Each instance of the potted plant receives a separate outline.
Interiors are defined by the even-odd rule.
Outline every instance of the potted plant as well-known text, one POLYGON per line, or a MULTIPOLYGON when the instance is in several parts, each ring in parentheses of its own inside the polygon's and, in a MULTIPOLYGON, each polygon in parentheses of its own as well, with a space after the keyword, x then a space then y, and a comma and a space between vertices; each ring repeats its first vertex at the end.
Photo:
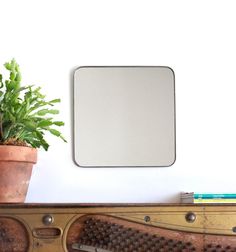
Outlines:
POLYGON ((3 77, 0 73, 0 202, 24 202, 33 166, 37 160, 37 148, 43 147, 47 151, 49 146, 45 139, 45 132, 49 132, 65 141, 66 141, 59 131, 54 128, 54 126, 62 126, 65 124, 61 121, 53 121, 53 115, 59 113, 59 111, 51 108, 56 103, 60 102, 60 99, 56 99, 49 101, 45 101, 45 96, 41 94, 40 87, 28 86, 21 86, 21 75, 19 66, 14 59, 4 65, 7 71, 9 71, 9 78, 3 81, 3 77))

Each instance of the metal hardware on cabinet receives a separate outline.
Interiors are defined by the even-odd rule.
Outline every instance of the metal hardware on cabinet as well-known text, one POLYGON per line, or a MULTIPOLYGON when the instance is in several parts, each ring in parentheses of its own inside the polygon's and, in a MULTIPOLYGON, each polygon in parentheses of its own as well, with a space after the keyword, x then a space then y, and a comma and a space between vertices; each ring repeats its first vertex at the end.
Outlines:
POLYGON ((84 245, 76 243, 72 245, 72 247, 73 249, 82 251, 87 252, 112 252, 112 251, 99 248, 98 248, 91 246, 84 245))
POLYGON ((145 222, 150 222, 151 220, 150 216, 145 216, 144 219, 145 222))
POLYGON ((190 223, 194 222, 196 220, 196 216, 195 213, 191 212, 188 212, 185 216, 186 221, 190 223))
POLYGON ((53 216, 49 215, 45 215, 42 219, 42 221, 45 225, 49 225, 53 223, 54 221, 54 220, 53 216))

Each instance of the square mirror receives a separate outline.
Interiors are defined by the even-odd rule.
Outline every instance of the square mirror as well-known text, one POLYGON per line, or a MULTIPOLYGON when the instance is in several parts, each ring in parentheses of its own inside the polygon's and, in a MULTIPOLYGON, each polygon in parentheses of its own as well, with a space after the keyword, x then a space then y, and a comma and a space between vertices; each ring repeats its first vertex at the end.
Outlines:
POLYGON ((168 67, 157 67, 81 67, 76 70, 74 76, 74 155, 75 161, 79 166, 84 167, 164 167, 172 165, 175 161, 175 86, 174 73, 172 69, 168 67))

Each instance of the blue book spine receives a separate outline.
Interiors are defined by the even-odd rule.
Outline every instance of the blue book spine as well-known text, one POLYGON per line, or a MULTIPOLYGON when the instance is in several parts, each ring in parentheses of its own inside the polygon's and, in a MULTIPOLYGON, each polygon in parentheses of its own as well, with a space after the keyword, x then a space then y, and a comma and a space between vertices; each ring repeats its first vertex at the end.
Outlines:
POLYGON ((194 194, 194 199, 200 199, 198 198, 205 199, 216 199, 214 198, 221 199, 236 199, 236 194, 194 194))

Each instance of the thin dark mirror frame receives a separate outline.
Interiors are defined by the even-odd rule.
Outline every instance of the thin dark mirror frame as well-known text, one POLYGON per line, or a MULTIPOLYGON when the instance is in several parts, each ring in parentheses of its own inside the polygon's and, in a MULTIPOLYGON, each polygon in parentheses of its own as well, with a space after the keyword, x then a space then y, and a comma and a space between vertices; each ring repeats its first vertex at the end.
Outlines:
POLYGON ((175 75, 173 69, 169 67, 165 66, 81 66, 83 67, 78 67, 74 72, 74 81, 73 85, 74 91, 74 160, 76 164, 80 167, 89 168, 103 168, 128 167, 132 167, 136 168, 141 167, 167 167, 171 166, 175 163, 176 159, 176 111, 175 90, 175 75), (174 156, 172 161, 169 164, 165 165, 112 165, 84 165, 79 162, 77 153, 78 153, 76 145, 76 140, 78 129, 77 130, 78 124, 76 121, 76 114, 77 112, 76 103, 78 99, 77 95, 75 90, 76 90, 78 83, 76 83, 76 73, 81 69, 93 69, 91 68, 100 69, 115 68, 128 69, 126 68, 141 69, 153 68, 160 69, 167 69, 172 74, 173 78, 173 132, 174 136, 173 139, 174 147, 172 151, 174 156))

